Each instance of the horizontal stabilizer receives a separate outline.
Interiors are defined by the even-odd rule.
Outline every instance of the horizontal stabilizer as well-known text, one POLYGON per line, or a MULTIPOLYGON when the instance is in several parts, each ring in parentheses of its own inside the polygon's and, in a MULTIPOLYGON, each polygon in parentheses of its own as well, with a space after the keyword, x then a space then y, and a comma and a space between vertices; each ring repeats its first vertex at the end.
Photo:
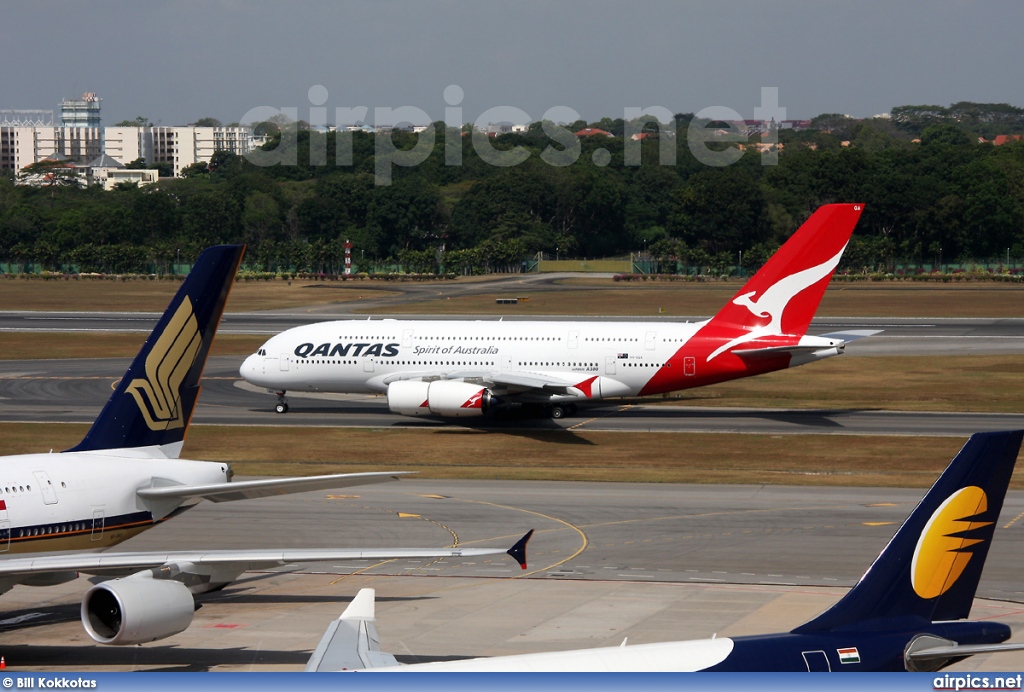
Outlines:
POLYGON ((907 652, 906 656, 913 661, 918 662, 930 661, 963 657, 974 655, 1017 651, 1024 650, 1024 642, 1016 642, 1012 643, 968 645, 960 645, 938 646, 907 652))
POLYGON ((169 500, 206 499, 213 502, 222 502, 305 492, 387 482, 415 472, 367 472, 307 477, 275 478, 192 486, 181 485, 145 488, 138 490, 137 495, 144 500, 169 500))
POLYGON ((751 359, 775 357, 787 354, 793 356, 811 354, 824 348, 821 346, 806 346, 795 345, 791 346, 770 347, 754 349, 744 349, 736 350, 731 353, 745 359, 751 359))
POLYGON ((884 330, 849 330, 820 335, 819 338, 828 339, 838 339, 848 343, 859 339, 873 336, 882 333, 884 330))

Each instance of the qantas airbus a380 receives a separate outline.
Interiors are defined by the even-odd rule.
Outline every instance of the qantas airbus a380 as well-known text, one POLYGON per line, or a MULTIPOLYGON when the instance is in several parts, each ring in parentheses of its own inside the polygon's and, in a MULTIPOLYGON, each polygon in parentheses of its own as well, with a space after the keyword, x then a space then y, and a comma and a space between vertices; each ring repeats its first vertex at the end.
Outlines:
POLYGON ((807 329, 862 211, 863 204, 833 204, 820 207, 712 319, 696 323, 579 321, 330 321, 293 328, 276 335, 245 360, 239 371, 244 380, 278 394, 277 412, 287 412, 286 391, 386 393, 391 411, 410 416, 470 417, 483 415, 504 403, 541 404, 555 419, 574 412, 577 403, 613 397, 638 396, 681 390, 784 369, 842 353, 848 341, 874 332, 853 331, 821 336, 807 336, 807 329))

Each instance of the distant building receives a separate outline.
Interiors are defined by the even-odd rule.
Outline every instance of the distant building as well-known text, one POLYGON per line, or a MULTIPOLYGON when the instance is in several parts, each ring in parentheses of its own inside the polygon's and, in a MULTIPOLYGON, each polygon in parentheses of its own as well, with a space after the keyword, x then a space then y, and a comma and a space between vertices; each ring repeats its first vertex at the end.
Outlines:
POLYGON ((1017 134, 1013 135, 997 135, 992 142, 992 145, 999 146, 1016 141, 1024 141, 1024 135, 1017 134))
POLYGON ((592 128, 588 127, 574 133, 577 137, 592 136, 598 136, 613 137, 612 133, 598 128, 592 128))
POLYGON ((100 104, 101 100, 94 92, 85 92, 80 100, 63 100, 61 104, 61 123, 63 127, 78 127, 97 128, 101 127, 100 114, 100 104))
POLYGON ((163 163, 172 163, 174 176, 178 177, 184 168, 199 162, 209 162, 216 151, 226 151, 236 155, 244 155, 254 148, 252 130, 248 127, 156 127, 105 127, 105 152, 119 161, 129 163, 141 158, 148 164, 163 163))
POLYGON ((83 127, 14 127, 0 126, 0 169, 19 171, 28 166, 58 154, 75 163, 83 164, 94 159, 102 153, 102 133, 99 128, 83 127))
POLYGON ((102 186, 106 190, 111 190, 120 183, 134 183, 140 187, 157 182, 159 178, 159 171, 155 169, 126 169, 122 163, 108 155, 104 154, 93 161, 88 166, 88 178, 90 184, 102 186))
POLYGON ((175 177, 187 166, 200 162, 209 162, 216 151, 225 151, 238 155, 244 155, 254 148, 252 133, 249 127, 109 127, 104 129, 91 127, 14 127, 0 126, 0 169, 18 171, 55 154, 60 154, 76 164, 84 166, 104 154, 124 164, 141 158, 149 165, 162 162, 171 163, 175 177))

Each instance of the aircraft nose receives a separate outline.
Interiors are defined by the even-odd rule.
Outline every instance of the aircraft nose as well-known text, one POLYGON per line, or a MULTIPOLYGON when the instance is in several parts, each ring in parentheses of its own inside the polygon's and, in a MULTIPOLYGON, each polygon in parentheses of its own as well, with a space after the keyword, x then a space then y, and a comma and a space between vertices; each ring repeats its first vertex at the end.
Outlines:
POLYGON ((240 376, 244 379, 249 379, 256 371, 256 359, 259 357, 254 354, 246 358, 240 366, 239 371, 240 376))

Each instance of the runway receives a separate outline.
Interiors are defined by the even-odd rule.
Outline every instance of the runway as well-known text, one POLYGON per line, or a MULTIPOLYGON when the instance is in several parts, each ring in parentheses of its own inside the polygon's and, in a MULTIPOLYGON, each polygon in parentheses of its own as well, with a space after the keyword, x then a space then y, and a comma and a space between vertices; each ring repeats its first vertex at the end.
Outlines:
MULTIPOLYGON (((378 589, 380 623, 385 647, 409 660, 616 645, 625 637, 632 643, 791 629, 837 600, 861 575, 919 499, 923 491, 894 489, 781 487, 407 480, 352 492, 318 493, 200 507, 131 541, 124 549, 204 549, 282 546, 313 547, 507 546, 529 528, 536 528, 525 573, 506 557, 463 562, 394 561, 380 564, 357 561, 311 567, 299 573, 252 574, 220 593, 208 595, 190 630, 167 640, 138 647, 98 649, 79 630, 76 604, 88 585, 76 583, 44 589, 17 587, 2 598, 7 611, 0 625, 0 645, 10 665, 37 669, 134 669, 299 670, 327 624, 360 586, 378 589)), ((985 572, 974 614, 1024 628, 1024 610, 1009 601, 1024 601, 1019 569, 1024 539, 1024 492, 1008 495, 985 572)), ((959 669, 1015 670, 1024 667, 1024 653, 988 660, 977 656, 959 669)))
MULTIPOLYGON (((594 431, 798 434, 930 435, 967 437, 972 432, 1024 428, 1024 414, 897 412, 881 410, 849 410, 735 409, 652 403, 631 404, 609 401, 582 408, 577 416, 558 420, 522 416, 496 420, 462 421, 414 419, 390 413, 383 396, 289 393, 291 411, 284 416, 272 412, 274 397, 262 389, 244 383, 237 375, 238 357, 217 357, 209 359, 203 381, 203 393, 192 422, 197 424, 218 425, 301 426, 416 428, 461 426, 503 430, 546 430, 565 429, 594 431)), ((78 360, 0 361, 0 422, 91 423, 109 397, 112 384, 118 381, 130 362, 126 359, 86 359, 78 360)))

